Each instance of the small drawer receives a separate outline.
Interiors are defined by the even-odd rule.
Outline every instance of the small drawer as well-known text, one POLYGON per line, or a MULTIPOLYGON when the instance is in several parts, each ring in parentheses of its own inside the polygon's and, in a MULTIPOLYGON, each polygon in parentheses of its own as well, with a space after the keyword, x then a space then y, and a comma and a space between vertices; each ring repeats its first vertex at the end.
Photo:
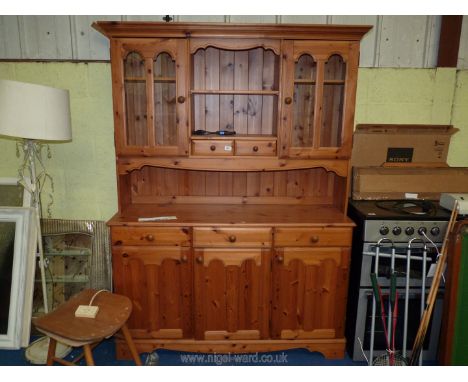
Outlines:
POLYGON ((190 246, 190 230, 186 227, 119 227, 111 227, 112 245, 115 246, 147 245, 158 246, 190 246))
POLYGON ((234 153, 234 142, 231 140, 192 140, 192 155, 215 156, 232 156, 234 153))
POLYGON ((334 246, 339 247, 351 245, 352 237, 352 228, 326 228, 277 228, 275 231, 275 247, 282 247, 307 246, 334 246))
POLYGON ((245 228, 201 227, 193 229, 194 245, 196 247, 267 247, 271 246, 271 240, 272 228, 245 228))
POLYGON ((236 140, 235 142, 236 148, 235 153, 239 156, 276 156, 276 141, 272 140, 236 140))

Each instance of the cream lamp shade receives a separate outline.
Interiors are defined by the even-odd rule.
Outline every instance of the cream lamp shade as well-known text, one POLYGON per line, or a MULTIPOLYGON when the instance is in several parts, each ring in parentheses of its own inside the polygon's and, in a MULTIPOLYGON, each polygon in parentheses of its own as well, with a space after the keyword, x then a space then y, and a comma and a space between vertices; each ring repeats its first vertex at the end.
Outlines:
POLYGON ((69 92, 65 90, 34 84, 8 80, 0 80, 0 135, 34 140, 55 141, 67 141, 72 139, 71 130, 69 92))

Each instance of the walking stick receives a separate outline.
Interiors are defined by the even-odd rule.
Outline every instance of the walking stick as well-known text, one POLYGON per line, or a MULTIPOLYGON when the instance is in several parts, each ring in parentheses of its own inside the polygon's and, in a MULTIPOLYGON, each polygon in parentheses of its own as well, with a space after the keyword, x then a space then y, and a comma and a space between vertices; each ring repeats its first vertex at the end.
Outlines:
MULTIPOLYGON (((437 264, 434 276, 427 299, 426 305, 414 343, 410 361, 410 365, 413 366, 417 364, 423 345, 435 303, 440 283, 442 277, 447 256, 448 239, 456 220, 458 212, 458 202, 455 201, 452 212, 445 235, 445 236, 439 259, 437 264)), ((427 277, 424 274, 423 277, 427 277)))

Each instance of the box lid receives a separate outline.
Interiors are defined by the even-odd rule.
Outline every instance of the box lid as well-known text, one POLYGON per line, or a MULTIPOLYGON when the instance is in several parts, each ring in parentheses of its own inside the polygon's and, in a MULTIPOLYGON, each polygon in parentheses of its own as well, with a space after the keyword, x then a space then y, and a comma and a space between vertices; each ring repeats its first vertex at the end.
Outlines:
POLYGON ((413 135, 421 134, 452 135, 460 129, 455 128, 451 125, 437 125, 415 124, 358 124, 355 129, 354 134, 363 134, 361 133, 370 134, 409 134, 413 135))

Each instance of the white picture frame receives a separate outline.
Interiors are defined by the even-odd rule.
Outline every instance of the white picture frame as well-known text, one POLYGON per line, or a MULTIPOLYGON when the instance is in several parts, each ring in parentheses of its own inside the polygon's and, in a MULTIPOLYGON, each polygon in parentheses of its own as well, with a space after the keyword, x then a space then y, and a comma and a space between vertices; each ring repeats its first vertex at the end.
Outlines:
MULTIPOLYGON (((0 207, 31 207, 31 193, 26 189, 19 183, 19 178, 11 177, 0 177, 0 188, 3 186, 16 186, 23 187, 23 192, 22 205, 20 206, 14 206, 2 205, 0 200, 0 207)), ((28 186, 30 183, 28 178, 26 178, 25 181, 28 186)))
POLYGON ((37 234, 35 220, 35 212, 33 208, 27 207, 0 207, 0 222, 10 222, 15 224, 11 281, 10 296, 10 300, 8 313, 7 328, 5 332, 0 333, 0 348, 5 349, 17 349, 28 345, 30 332, 32 301, 32 292, 34 280, 35 262, 35 251, 37 234))

